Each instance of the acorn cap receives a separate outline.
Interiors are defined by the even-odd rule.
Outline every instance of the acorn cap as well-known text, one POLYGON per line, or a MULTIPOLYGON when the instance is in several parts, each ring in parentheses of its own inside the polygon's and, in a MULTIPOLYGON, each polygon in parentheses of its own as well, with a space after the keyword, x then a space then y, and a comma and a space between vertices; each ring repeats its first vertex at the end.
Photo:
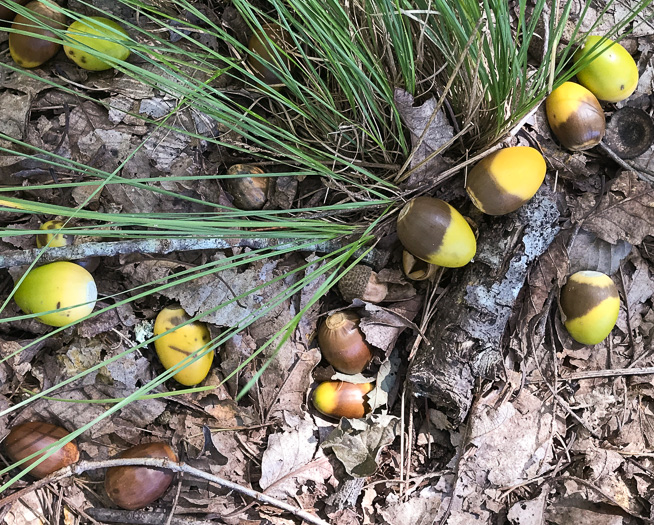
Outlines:
POLYGON ((431 279, 436 273, 439 267, 438 265, 432 264, 421 260, 412 255, 409 251, 403 249, 402 259, 403 269, 406 276, 410 279, 417 281, 421 281, 431 279))
POLYGON ((357 265, 341 278, 338 283, 338 288, 344 300, 351 303, 354 299, 359 299, 373 303, 377 303, 383 301, 387 294, 388 290, 387 285, 379 281, 376 274, 371 268, 364 265, 357 265))
POLYGON ((617 154, 620 158, 627 159, 631 159, 639 156, 646 152, 651 146, 654 141, 654 122, 650 116, 644 111, 640 109, 629 107, 624 107, 614 112, 607 127, 604 141, 607 146, 617 154))

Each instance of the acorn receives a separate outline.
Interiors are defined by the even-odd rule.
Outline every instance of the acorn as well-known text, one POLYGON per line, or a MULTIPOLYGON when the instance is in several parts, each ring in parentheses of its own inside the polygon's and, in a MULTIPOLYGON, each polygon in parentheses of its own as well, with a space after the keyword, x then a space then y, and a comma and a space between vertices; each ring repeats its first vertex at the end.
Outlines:
POLYGON ((475 236, 467 221, 460 213, 447 203, 439 199, 423 196, 410 201, 401 209, 397 222, 397 230, 398 236, 404 248, 414 256, 426 262, 440 266, 451 268, 464 266, 473 258, 476 252, 476 241, 475 236))
POLYGON ((318 342, 324 358, 337 370, 346 374, 357 374, 363 371, 373 357, 372 350, 365 340, 365 336, 359 328, 360 317, 353 312, 346 310, 329 315, 321 325, 318 332, 318 342))
MULTIPOLYGON (((152 503, 164 494, 174 479, 174 472, 168 469, 164 469, 141 466, 120 466, 108 468, 105 478, 105 489, 110 499, 121 508, 128 510, 140 509, 152 503)), ((174 462, 178 461, 176 454, 168 444, 159 442, 136 445, 119 454, 116 458, 167 458, 174 462)))
MULTIPOLYGON (((0 23, 5 23, 11 21, 15 17, 15 13, 14 9, 4 5, 0 5, 0 23)), ((30 0, 14 0, 14 2, 24 7, 30 0)))
POLYGON ((620 301, 617 289, 609 276, 598 271, 580 271, 570 276, 567 282, 562 288, 560 296, 560 307, 563 314, 564 325, 570 334, 577 342, 587 345, 594 345, 604 340, 616 324, 620 308, 620 301))
POLYGON ((372 303, 378 303, 383 301, 387 295, 388 289, 386 283, 380 282, 376 273, 370 267, 363 265, 356 265, 338 280, 338 288, 345 302, 351 303, 354 299, 358 299, 372 303))
POLYGON ((403 250, 402 257, 402 264, 405 275, 410 279, 418 281, 428 280, 435 276, 439 266, 420 260, 406 250, 403 250))
POLYGON ((13 60, 20 66, 26 68, 34 68, 41 65, 56 55, 60 48, 60 44, 46 39, 57 39, 56 35, 47 28, 64 30, 66 18, 63 13, 54 9, 39 1, 31 1, 24 7, 31 11, 38 23, 21 14, 17 14, 12 25, 13 30, 25 32, 27 34, 21 34, 13 32, 9 33, 9 49, 13 60))
MULTIPOLYGON (((34 421, 20 424, 12 428, 3 443, 6 453, 13 462, 17 462, 35 453, 52 445, 59 440, 67 436, 69 432, 63 428, 49 423, 34 421)), ((79 458, 79 451, 76 444, 72 441, 67 443, 30 471, 31 475, 37 478, 43 478, 62 468, 77 462, 79 458)), ((20 467, 25 468, 31 465, 41 457, 53 449, 51 449, 23 463, 20 467)))
POLYGON ((73 238, 61 232, 64 226, 64 221, 52 220, 41 224, 39 228, 41 230, 47 231, 49 233, 39 234, 36 237, 36 247, 41 248, 48 246, 53 248, 56 247, 61 247, 73 244, 73 238))
POLYGON ((654 122, 649 114, 641 109, 626 106, 615 111, 611 117, 608 125, 604 142, 613 152, 623 159, 630 159, 638 157, 648 151, 654 141, 654 122))
POLYGON ((126 60, 130 54, 128 32, 116 22, 107 18, 95 16, 81 18, 72 23, 68 28, 65 36, 66 40, 71 45, 64 45, 64 50, 67 56, 81 68, 93 71, 102 71, 114 67, 114 61, 108 61, 88 52, 87 48, 102 54, 107 58, 122 61, 126 60))
POLYGON ((79 265, 66 261, 60 261, 47 264, 33 269, 27 274, 14 294, 14 300, 23 312, 30 314, 40 314, 36 318, 47 325, 59 327, 73 323, 86 316, 92 312, 97 298, 97 290, 95 282, 91 274, 79 265), (64 310, 48 313, 48 311, 64 309, 64 310))
POLYGON ((546 164, 544 158, 538 151, 531 147, 517 146, 502 149, 489 155, 476 164, 468 175, 466 189, 472 201, 479 210, 489 215, 503 215, 515 211, 532 198, 543 183, 546 171, 546 164))
POLYGON ((611 102, 619 102, 629 97, 635 90, 638 84, 639 74, 637 66, 633 58, 623 46, 609 39, 604 39, 596 34, 587 38, 584 44, 574 55, 574 61, 578 62, 588 56, 594 56, 593 60, 577 73, 577 78, 581 84, 587 88, 600 100, 611 102))
POLYGON ((546 100, 546 110, 548 121, 554 134, 565 148, 576 151, 587 150, 599 144, 605 133, 606 126, 604 113, 598 100, 589 90, 578 84, 570 82, 565 82, 551 93, 546 100))
POLYGON ((292 43, 290 36, 286 30, 276 23, 264 23, 259 30, 258 28, 253 34, 249 40, 248 46, 250 53, 248 56, 248 63, 257 77, 261 79, 268 84, 278 84, 282 83, 282 79, 279 73, 281 70, 290 69, 291 63, 287 55, 292 43))
MULTIPOLYGON (((206 324, 199 321, 194 321, 156 339, 154 343, 158 358, 166 369, 174 368, 195 352, 200 350, 210 342, 211 336, 206 324)), ((214 352, 208 351, 174 375, 173 378, 183 385, 190 386, 200 383, 207 375, 213 362, 214 352)), ((192 318, 179 306, 171 306, 163 309, 157 316, 154 326, 154 335, 158 336, 192 318)))
POLYGON ((312 397, 312 401, 316 409, 323 414, 330 417, 340 418, 342 417, 353 419, 364 417, 371 410, 366 396, 374 387, 372 383, 367 383, 357 384, 341 381, 327 381, 320 384, 314 391, 312 397))
MULTIPOLYGON (((233 197, 233 203, 237 208, 245 210, 257 210, 262 209, 267 200, 270 178, 267 176, 244 176, 224 179, 227 189, 233 197)), ((230 167, 227 171, 227 175, 263 175, 264 171, 257 166, 245 164, 237 164, 230 167)))

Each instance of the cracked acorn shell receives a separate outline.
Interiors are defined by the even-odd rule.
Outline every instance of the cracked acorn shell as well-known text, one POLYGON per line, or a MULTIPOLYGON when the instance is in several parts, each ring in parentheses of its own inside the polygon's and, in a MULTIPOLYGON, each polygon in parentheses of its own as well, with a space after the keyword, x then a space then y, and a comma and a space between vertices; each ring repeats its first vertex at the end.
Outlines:
POLYGON ((567 282, 562 288, 560 296, 560 307, 564 317, 564 325, 569 333, 577 342, 588 345, 594 345, 604 340, 612 330, 617 321, 620 308, 620 301, 618 292, 612 280, 608 275, 595 271, 580 271, 570 276, 567 282))
POLYGON ((565 82, 551 93, 546 100, 546 112, 549 124, 554 134, 565 148, 576 151, 586 150, 598 145, 604 136, 606 128, 605 116, 601 106, 594 94, 581 85, 571 82, 565 82))
POLYGON ((79 320, 92 312, 97 298, 97 290, 95 282, 91 274, 79 265, 66 261, 58 261, 34 268, 27 274, 14 294, 14 300, 23 312, 30 314, 40 314, 36 318, 46 325, 59 327, 64 326, 79 320), (44 313, 58 309, 67 308, 58 312, 44 313))
MULTIPOLYGON (((157 356, 164 367, 169 369, 177 366, 195 352, 200 350, 210 342, 211 336, 206 324, 199 321, 195 321, 178 328, 160 337, 154 341, 157 356)), ((176 381, 183 385, 188 386, 196 385, 205 379, 211 367, 214 356, 214 350, 205 353, 173 376, 176 381)), ((154 326, 154 335, 158 336, 192 318, 179 306, 165 307, 157 316, 154 326)))
MULTIPOLYGON (((56 34, 44 27, 36 27, 36 23, 23 15, 17 14, 12 25, 12 29, 22 31, 29 34, 9 33, 9 49, 12 58, 17 65, 26 68, 36 68, 55 56, 61 47, 59 43, 50 41, 43 38, 57 39, 56 34)), ((38 1, 33 1, 24 6, 30 10, 41 23, 54 29, 64 29, 66 19, 64 14, 38 1)))
POLYGON ((356 313, 349 311, 341 311, 328 316, 319 328, 318 335, 318 342, 324 358, 337 370, 346 374, 357 374, 363 371, 373 357, 372 351, 359 327, 360 318, 356 313))
POLYGON ((479 210, 489 215, 503 215, 515 211, 531 199, 543 183, 546 171, 546 164, 542 155, 534 148, 522 146, 515 146, 502 149, 489 155, 476 164, 468 174, 466 189, 472 201, 479 210))
POLYGON ((76 46, 64 45, 64 51, 69 58, 83 69, 94 71, 102 71, 113 68, 113 64, 106 61, 88 52, 84 48, 89 48, 119 61, 125 61, 130 56, 130 49, 119 41, 129 42, 128 32, 116 22, 107 18, 95 16, 88 16, 74 22, 69 26, 65 38, 76 46))
MULTIPOLYGON (((69 432, 63 428, 49 423, 35 421, 20 424, 12 428, 3 443, 6 453, 13 462, 17 462, 39 451, 52 445, 58 440, 67 436, 69 432)), ((76 444, 72 441, 67 443, 30 471, 31 475, 37 478, 43 478, 60 469, 77 462, 79 458, 79 451, 76 444)), ((22 464, 19 468, 24 468, 32 464, 42 456, 45 452, 22 464)))
POLYGON ((410 201, 401 209, 397 222, 397 231, 399 239, 406 250, 414 256, 426 262, 440 266, 454 268, 466 265, 474 256, 476 252, 476 241, 475 236, 465 218, 455 209, 447 203, 439 199, 423 196, 410 201))
POLYGON ((366 396, 374 387, 372 383, 357 384, 341 381, 325 381, 318 386, 314 391, 312 397, 312 401, 316 409, 324 415, 331 417, 339 418, 344 417, 350 419, 355 419, 364 417, 370 410, 366 396))
POLYGON ((611 102, 618 102, 626 99, 634 92, 638 84, 639 76, 638 68, 633 58, 623 46, 609 39, 602 41, 602 37, 595 35, 591 35, 586 40, 584 44, 575 54, 573 58, 576 63, 587 55, 597 55, 593 60, 577 73, 577 80, 588 89, 600 100, 611 102))
MULTIPOLYGON (((115 504, 124 509, 133 510, 142 508, 150 504, 162 496, 171 484, 174 477, 174 472, 170 470, 139 466, 120 466, 108 468, 105 478, 105 489, 109 497, 115 504)), ((168 444, 159 442, 136 445, 122 452, 115 458, 167 458, 174 462, 178 461, 176 454, 168 444)))

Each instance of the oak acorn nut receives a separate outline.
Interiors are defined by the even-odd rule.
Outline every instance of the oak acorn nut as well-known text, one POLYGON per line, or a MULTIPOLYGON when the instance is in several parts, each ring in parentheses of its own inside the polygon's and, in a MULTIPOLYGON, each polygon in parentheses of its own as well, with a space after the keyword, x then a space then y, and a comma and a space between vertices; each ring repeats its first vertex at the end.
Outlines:
MULTIPOLYGON (((174 479, 174 472, 170 470, 143 466, 119 466, 108 468, 105 478, 105 489, 108 496, 115 504, 124 509, 131 510, 140 509, 152 503, 164 494, 174 479)), ((176 454, 168 444, 159 442, 136 445, 120 453, 116 458, 167 458, 174 462, 178 461, 176 454)))
POLYGON ((566 283, 562 288, 560 296, 560 307, 563 314, 564 324, 571 337, 578 342, 587 345, 594 345, 604 340, 609 334, 617 322, 620 308, 620 301, 617 289, 609 276, 600 272, 592 271, 580 271, 570 276, 566 283))
POLYGON ((188 364, 172 377, 182 385, 189 386, 196 385, 205 379, 211 367, 214 356, 213 350, 208 351, 190 363, 189 357, 197 351, 204 352, 203 348, 211 341, 210 331, 205 323, 198 321, 194 321, 178 328, 165 335, 159 336, 192 318, 179 306, 171 306, 163 309, 157 316, 154 326, 154 335, 159 337, 154 342, 157 355, 162 364, 166 369, 175 368, 186 360, 188 364))
POLYGON ((577 78, 581 84, 591 91, 599 100, 611 102, 619 102, 629 97, 635 90, 638 84, 639 76, 638 68, 633 58, 623 46, 609 39, 604 39, 596 35, 591 35, 586 40, 584 44, 574 55, 574 61, 578 62, 588 56, 594 58, 577 73, 577 78))
POLYGON ((318 332, 318 342, 324 358, 337 370, 346 374, 357 374, 363 371, 373 357, 372 350, 366 341, 363 333, 359 328, 360 317, 354 312, 346 310, 329 315, 321 325, 318 332))
POLYGON ((316 409, 324 415, 331 417, 339 418, 343 417, 351 419, 363 418, 370 410, 366 396, 374 387, 372 383, 367 383, 357 384, 341 381, 325 381, 318 386, 314 391, 312 397, 312 401, 316 409))
POLYGON ((479 210, 489 215, 503 215, 515 211, 532 198, 543 183, 546 171, 546 164, 542 155, 534 148, 522 146, 515 146, 502 149, 489 155, 476 164, 468 174, 466 189, 472 201, 479 210))
POLYGON ((237 164, 232 166, 226 171, 229 176, 244 175, 239 177, 225 178, 225 184, 227 189, 233 197, 233 202, 236 207, 243 210, 258 210, 263 208, 267 200, 270 183, 270 178, 264 175, 265 172, 257 166, 245 164, 237 164))
POLYGON ((571 82, 565 82, 551 93, 546 100, 546 112, 549 124, 554 134, 565 148, 576 151, 586 150, 598 145, 604 136, 606 128, 605 115, 599 102, 593 93, 581 85, 571 82))
POLYGON ((63 233, 62 232, 64 225, 63 221, 56 220, 52 220, 41 224, 39 229, 48 232, 36 235, 36 245, 38 248, 42 248, 46 246, 53 248, 71 245, 73 241, 72 237, 63 233))
POLYGON ((92 312, 97 298, 97 290, 95 282, 91 274, 79 265, 66 261, 58 261, 34 268, 26 275, 14 295, 14 300, 23 312, 30 314, 41 314, 36 317, 46 325, 60 327, 73 323, 86 316, 92 312))
POLYGON ((13 32, 9 33, 9 49, 13 60, 20 66, 26 68, 34 68, 41 65, 56 55, 62 45, 49 39, 56 39, 56 34, 47 28, 64 30, 66 18, 64 14, 37 0, 28 3, 25 8, 31 11, 33 15, 39 22, 34 21, 27 17, 20 14, 16 15, 12 26, 13 30, 20 31, 25 34, 13 32))
POLYGON ((88 49, 102 54, 108 59, 113 59, 117 61, 125 61, 130 55, 128 32, 116 22, 107 18, 95 16, 88 16, 74 22, 66 30, 66 40, 70 45, 64 45, 64 50, 67 56, 81 68, 93 71, 102 71, 112 68, 114 64, 89 52, 88 49))
POLYGON ((249 40, 248 46, 250 53, 248 56, 248 63, 257 77, 261 79, 268 84, 280 84, 283 80, 280 75, 280 70, 290 69, 291 63, 287 55, 292 42, 290 36, 286 30, 276 23, 264 23, 259 30, 257 28, 249 40))
MULTIPOLYGON (((12 461, 17 462, 35 453, 52 445, 59 440, 67 436, 69 432, 63 428, 49 423, 35 421, 20 424, 12 428, 3 443, 6 453, 12 461)), ((79 451, 76 444, 72 441, 67 443, 30 471, 31 475, 37 478, 43 478, 60 469, 77 462, 79 458, 79 451)), ((19 467, 24 468, 32 464, 51 449, 27 461, 19 467)))
POLYGON ((449 204, 439 199, 423 196, 411 200, 400 211, 397 222, 397 231, 399 239, 406 250, 416 257, 426 262, 440 266, 454 268, 466 265, 474 256, 476 252, 476 241, 475 236, 465 218, 449 204))
MULTIPOLYGON (((8 6, 0 5, 0 24, 5 24, 10 21, 15 17, 15 13, 14 9, 8 6)), ((24 6, 30 1, 28 0, 14 0, 18 5, 24 6)))

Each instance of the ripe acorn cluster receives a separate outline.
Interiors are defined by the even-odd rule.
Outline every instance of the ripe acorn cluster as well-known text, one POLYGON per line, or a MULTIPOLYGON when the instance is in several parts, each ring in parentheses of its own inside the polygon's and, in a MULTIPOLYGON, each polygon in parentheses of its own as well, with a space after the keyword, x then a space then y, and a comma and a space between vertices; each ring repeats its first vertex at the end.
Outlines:
MULTIPOLYGON (((14 462, 22 462, 20 467, 25 468, 32 465, 54 448, 52 454, 29 471, 34 478, 43 478, 63 468, 75 464, 79 459, 79 450, 73 439, 56 450, 56 443, 69 435, 67 430, 59 426, 44 422, 34 421, 13 426, 3 443, 6 454, 14 462)), ((108 497, 119 507, 129 510, 140 509, 152 503, 164 494, 172 482, 174 474, 171 470, 129 465, 108 468, 106 473, 104 486, 108 497)), ((178 461, 176 454, 168 444, 161 442, 154 442, 137 445, 118 454, 115 458, 166 458, 174 462, 178 461)))
MULTIPOLYGON (((633 94, 638 82, 638 70, 632 57, 622 46, 608 39, 590 35, 574 57, 576 63, 589 55, 594 58, 578 72, 577 77, 580 83, 566 82, 553 91, 546 100, 546 111, 551 128, 564 147, 574 150, 585 150, 593 147, 601 141, 605 132, 605 117, 598 99, 611 102, 623 100, 633 94)), ((424 196, 411 199, 400 211, 397 221, 397 234, 405 250, 403 264, 406 274, 411 277, 418 259, 426 264, 450 268, 462 267, 472 260, 476 251, 476 240, 468 221, 449 204, 439 199, 424 196)), ((508 147, 493 153, 476 164, 467 176, 466 190, 473 204, 482 212, 489 215, 503 215, 514 211, 531 199, 543 182, 546 171, 546 162, 538 151, 529 147, 508 147)), ((620 305, 618 292, 609 276, 598 272, 582 271, 570 276, 562 289, 559 303, 565 326, 573 339, 583 344, 594 345, 606 338, 617 321, 620 305)), ((422 270, 418 275, 429 275, 428 270, 422 270)))
MULTIPOLYGON (((63 38, 65 55, 82 68, 93 71, 101 71, 109 69, 114 66, 106 58, 118 61, 126 60, 130 54, 128 35, 124 28, 111 19, 95 16, 81 17, 73 22, 66 28, 66 16, 64 12, 38 0, 23 2, 26 12, 15 15, 9 36, 9 48, 12 58, 17 65, 26 68, 34 68, 40 66, 55 56, 61 47, 59 39, 55 32, 65 31, 63 38), (105 58, 100 58, 94 53, 102 53, 105 58)), ((5 8, 2 14, 4 18, 14 14, 5 8)))
MULTIPOLYGON (((25 314, 35 314, 36 319, 49 326, 62 327, 77 322, 92 313, 97 300, 97 286, 91 273, 98 265, 97 258, 87 258, 75 262, 61 261, 45 264, 29 270, 19 281, 14 293, 14 301, 25 314)), ((204 380, 210 370, 215 352, 208 346, 211 340, 210 332, 206 324, 199 321, 191 321, 191 317, 179 306, 168 306, 159 312, 154 322, 154 335, 159 336, 154 343, 158 358, 166 369, 179 369, 172 378, 184 386, 192 386, 204 380)), ((54 220, 43 223, 39 228, 44 232, 36 236, 37 247, 60 247, 74 243, 73 235, 67 232, 63 221, 54 220)))

